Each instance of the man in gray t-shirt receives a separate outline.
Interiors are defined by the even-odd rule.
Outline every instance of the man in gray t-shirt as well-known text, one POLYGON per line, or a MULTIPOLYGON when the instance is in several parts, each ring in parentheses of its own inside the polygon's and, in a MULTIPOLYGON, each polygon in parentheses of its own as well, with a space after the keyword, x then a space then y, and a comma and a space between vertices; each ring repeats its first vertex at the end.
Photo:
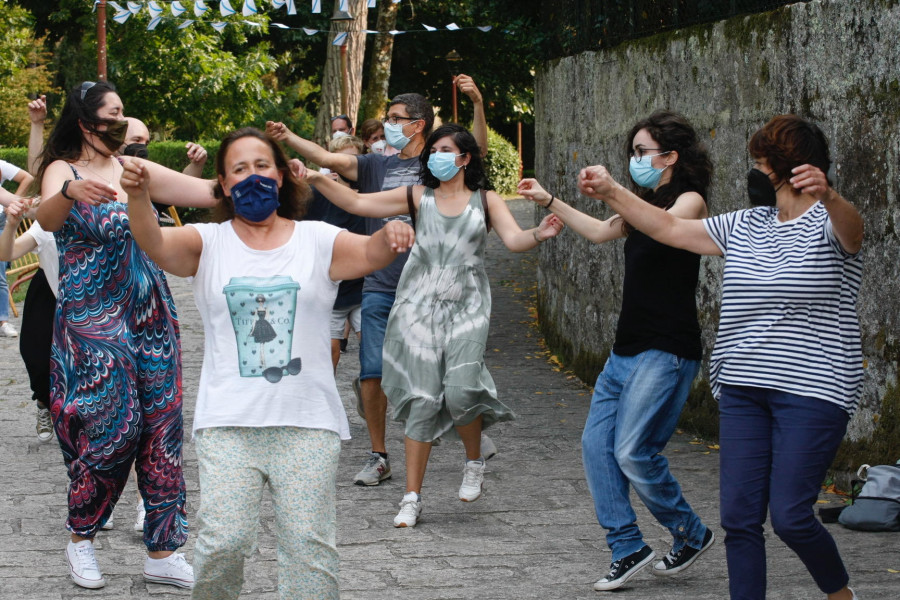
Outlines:
MULTIPOLYGON (((387 143, 400 152, 389 156, 370 154, 355 156, 327 152, 314 143, 296 136, 280 123, 267 123, 266 132, 286 144, 307 159, 340 174, 346 179, 358 182, 361 193, 379 192, 421 183, 421 167, 419 157, 434 123, 434 111, 429 102, 419 94, 409 93, 396 96, 389 104, 384 124, 387 143)), ((392 476, 385 443, 387 399, 381 387, 382 367, 382 348, 387 320, 394 301, 397 284, 409 254, 399 254, 389 266, 366 276, 363 289, 360 352, 360 377, 353 383, 358 396, 358 411, 366 420, 372 449, 364 467, 353 479, 357 485, 376 485, 392 476)), ((487 148, 486 124, 481 94, 469 76, 461 75, 456 78, 457 86, 474 102, 475 114, 473 133, 484 154, 487 148)), ((366 218, 366 234, 372 235, 384 226, 387 221, 396 219, 411 220, 408 214, 389 218, 366 218)))

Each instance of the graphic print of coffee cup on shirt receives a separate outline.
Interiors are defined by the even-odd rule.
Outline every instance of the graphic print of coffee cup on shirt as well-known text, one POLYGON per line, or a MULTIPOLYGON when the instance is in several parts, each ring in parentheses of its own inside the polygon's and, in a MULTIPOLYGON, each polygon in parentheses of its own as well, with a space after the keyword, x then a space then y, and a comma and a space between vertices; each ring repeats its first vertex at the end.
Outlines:
POLYGON ((240 377, 263 377, 271 383, 277 383, 285 376, 298 375, 301 370, 301 357, 291 357, 293 334, 296 315, 296 301, 300 285, 287 276, 264 277, 234 277, 223 289, 229 309, 237 346, 240 377))

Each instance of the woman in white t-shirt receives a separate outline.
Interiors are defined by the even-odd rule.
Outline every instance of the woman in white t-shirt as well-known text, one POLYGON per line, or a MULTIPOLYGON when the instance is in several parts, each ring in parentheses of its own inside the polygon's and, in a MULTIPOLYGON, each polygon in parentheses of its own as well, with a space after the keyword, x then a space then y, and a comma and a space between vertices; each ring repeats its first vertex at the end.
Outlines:
POLYGON ((283 598, 338 598, 335 506, 337 465, 341 439, 349 439, 349 425, 336 388, 330 356, 330 315, 340 280, 360 277, 385 266, 412 246, 414 234, 408 225, 395 221, 372 237, 356 235, 322 222, 301 222, 310 190, 290 173, 286 158, 276 142, 255 128, 243 128, 225 137, 216 158, 219 223, 160 229, 147 196, 148 173, 139 159, 126 163, 121 185, 129 194, 129 216, 135 239, 153 260, 172 275, 190 276, 205 330, 204 358, 193 427, 200 470, 201 504, 198 514, 200 529, 195 550, 195 599, 238 598, 243 580, 243 561, 255 548, 262 490, 268 484, 273 499, 278 539, 279 595, 283 598))
POLYGON ((711 384, 720 409, 720 506, 732 599, 753 600, 766 598, 766 563, 763 527, 768 510, 775 533, 799 556, 822 592, 831 600, 855 600, 836 543, 812 512, 818 493, 861 395, 862 357, 856 302, 861 278, 863 222, 859 212, 832 188, 826 174, 831 164, 827 141, 818 126, 795 115, 780 115, 753 134, 748 147, 755 164, 748 174, 748 191, 753 208, 699 220, 682 219, 642 201, 614 181, 604 166, 585 167, 579 175, 579 191, 605 202, 633 226, 662 243, 701 254, 725 256, 719 330, 711 361, 711 384))

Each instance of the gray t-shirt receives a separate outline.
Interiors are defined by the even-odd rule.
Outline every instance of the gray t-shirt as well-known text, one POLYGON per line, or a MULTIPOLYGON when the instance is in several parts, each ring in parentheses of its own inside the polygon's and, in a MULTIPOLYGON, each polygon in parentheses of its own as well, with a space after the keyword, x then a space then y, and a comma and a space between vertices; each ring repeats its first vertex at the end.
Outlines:
MULTIPOLYGON (((358 155, 358 183, 360 193, 373 193, 421 183, 419 158, 400 159, 398 155, 386 156, 374 154, 358 155)), ((388 266, 365 277, 363 292, 380 292, 395 293, 398 281, 410 253, 406 252, 400 255, 388 266)), ((411 224, 409 214, 384 218, 366 218, 366 234, 371 235, 384 227, 385 223, 391 220, 402 220, 411 224)))

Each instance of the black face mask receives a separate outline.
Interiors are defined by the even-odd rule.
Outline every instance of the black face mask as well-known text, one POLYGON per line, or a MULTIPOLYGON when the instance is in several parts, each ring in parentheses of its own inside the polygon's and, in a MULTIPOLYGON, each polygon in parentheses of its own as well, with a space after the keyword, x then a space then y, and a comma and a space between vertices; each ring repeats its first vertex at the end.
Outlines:
POLYGON ((756 168, 751 168, 747 174, 747 190, 751 206, 776 206, 776 189, 772 183, 768 175, 756 168))
POLYGON ((133 156, 144 159, 148 159, 149 156, 147 144, 133 143, 128 145, 122 150, 122 154, 128 156, 133 156))
POLYGON ((104 120, 108 124, 106 130, 100 131, 95 128, 94 132, 106 148, 112 152, 117 152, 121 147, 124 142, 127 132, 128 123, 124 120, 104 120))

